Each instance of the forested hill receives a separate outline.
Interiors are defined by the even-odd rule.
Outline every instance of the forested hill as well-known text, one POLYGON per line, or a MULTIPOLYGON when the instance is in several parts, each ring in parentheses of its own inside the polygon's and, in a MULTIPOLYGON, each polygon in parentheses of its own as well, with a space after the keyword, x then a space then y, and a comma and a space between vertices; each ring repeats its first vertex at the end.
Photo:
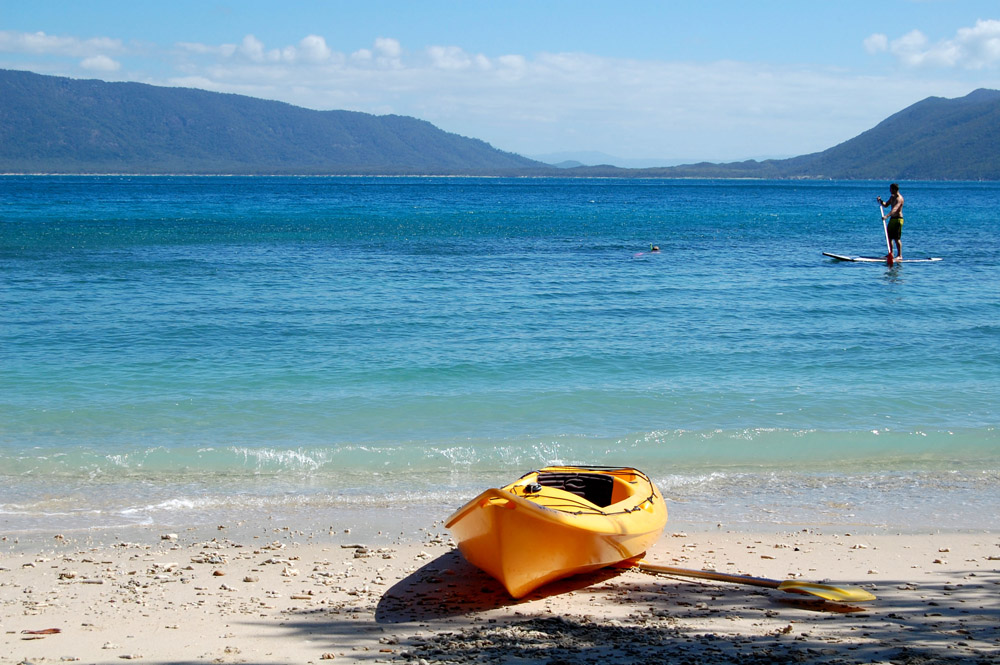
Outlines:
POLYGON ((844 179, 959 180, 1000 180, 1000 91, 981 89, 959 99, 927 98, 891 116, 873 128, 846 142, 820 153, 787 160, 787 166, 813 175, 844 179))
POLYGON ((197 90, 46 76, 22 71, 0 70, 0 172, 13 173, 358 174, 506 174, 547 167, 522 156, 497 150, 485 142, 445 132, 425 121, 401 116, 379 116, 347 111, 314 111, 279 102, 197 90))
MULTIPOLYGON (((962 98, 952 99, 930 97, 900 111, 858 136, 822 152, 781 160, 750 161, 722 164, 705 163, 644 170, 645 175, 664 177, 876 179, 881 180, 1000 180, 1000 91, 979 89, 962 98)), ((599 175, 599 168, 574 169, 582 174, 599 175)))

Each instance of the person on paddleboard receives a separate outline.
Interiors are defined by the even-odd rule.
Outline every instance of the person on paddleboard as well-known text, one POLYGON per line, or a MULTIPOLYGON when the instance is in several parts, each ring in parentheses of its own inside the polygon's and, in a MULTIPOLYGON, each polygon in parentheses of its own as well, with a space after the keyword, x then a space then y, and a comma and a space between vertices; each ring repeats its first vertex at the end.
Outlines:
MULTIPOLYGON (((899 186, 895 183, 890 184, 890 192, 891 196, 887 202, 883 202, 882 197, 876 197, 881 206, 890 207, 889 214, 883 214, 883 220, 888 219, 887 232, 889 240, 895 243, 896 249, 896 260, 902 260, 901 245, 901 233, 903 222, 902 210, 904 203, 904 198, 899 192, 899 186)), ((890 244, 889 252, 891 256, 892 251, 890 244)))

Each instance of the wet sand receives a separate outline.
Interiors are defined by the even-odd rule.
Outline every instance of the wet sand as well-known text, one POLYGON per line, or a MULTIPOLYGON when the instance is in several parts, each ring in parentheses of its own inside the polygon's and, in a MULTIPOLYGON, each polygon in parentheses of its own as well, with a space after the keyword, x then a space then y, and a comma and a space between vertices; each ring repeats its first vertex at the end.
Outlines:
POLYGON ((390 543, 355 542, 347 531, 307 532, 278 527, 255 534, 223 525, 212 533, 140 532, 131 540, 98 544, 60 535, 26 545, 9 535, 0 542, 0 664, 70 662, 93 663, 314 663, 326 660, 359 663, 728 663, 992 663, 1000 661, 1000 533, 872 534, 808 530, 761 534, 715 530, 666 533, 646 558, 656 563, 775 578, 862 586, 876 595, 878 600, 853 606, 771 589, 653 575, 635 570, 608 570, 551 584, 516 602, 497 583, 462 560, 445 530, 414 533, 390 543))

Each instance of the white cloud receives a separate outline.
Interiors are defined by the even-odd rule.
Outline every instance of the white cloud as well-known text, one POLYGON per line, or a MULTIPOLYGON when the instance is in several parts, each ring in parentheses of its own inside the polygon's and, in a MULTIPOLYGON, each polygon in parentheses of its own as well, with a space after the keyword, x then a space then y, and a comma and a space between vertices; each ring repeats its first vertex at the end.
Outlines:
POLYGON ((874 34, 865 40, 865 46, 870 54, 888 51, 906 66, 918 68, 922 67, 975 70, 1000 66, 1000 20, 988 20, 978 20, 974 26, 959 29, 954 37, 933 43, 919 30, 914 30, 897 39, 889 41, 885 35, 874 34))
POLYGON ((229 44, 214 46, 197 43, 181 42, 174 45, 183 52, 199 55, 218 55, 224 57, 231 57, 237 48, 235 45, 229 44))
POLYGON ((375 48, 383 57, 392 58, 399 58, 402 54, 402 48, 399 41, 391 38, 384 38, 380 37, 375 40, 375 48))
POLYGON ((481 54, 471 55, 458 46, 431 46, 426 50, 433 67, 444 70, 466 70, 472 68, 480 70, 493 69, 493 64, 489 58, 481 54))
MULTIPOLYGON (((357 65, 367 67, 373 65, 385 69, 402 69, 404 65, 402 60, 403 50, 399 41, 391 38, 380 38, 376 39, 372 48, 359 49, 350 54, 349 60, 357 65)), ((339 62, 343 57, 337 57, 339 62)))
POLYGON ((384 68, 399 69, 403 68, 402 57, 403 53, 401 45, 397 40, 390 38, 384 38, 380 37, 375 40, 376 64, 384 68))
POLYGON ((332 54, 331 50, 323 37, 316 35, 309 35, 301 40, 298 47, 298 52, 305 61, 316 63, 320 63, 329 59, 332 54))
POLYGON ((966 66, 973 69, 1000 65, 1000 20, 979 20, 973 28, 963 28, 958 31, 956 41, 961 44, 966 56, 966 66))
POLYGON ((120 63, 105 55, 98 55, 84 59, 81 63, 81 67, 87 70, 96 71, 111 72, 119 70, 122 67, 120 63))
POLYGON ((528 66, 527 58, 520 55, 505 55, 497 58, 496 62, 498 69, 498 75, 502 80, 509 81, 515 81, 521 78, 527 70, 528 66))
POLYGON ((877 33, 870 36, 864 40, 864 47, 869 54, 874 54, 887 51, 889 47, 888 37, 885 34, 877 33))
POLYGON ((433 46, 427 49, 428 54, 434 67, 442 69, 460 70, 469 68, 472 64, 472 60, 461 48, 453 46, 449 47, 433 46))
POLYGON ((527 64, 527 59, 521 55, 504 55, 496 59, 502 66, 513 69, 524 69, 527 64))
POLYGON ((28 33, 9 31, 0 31, 0 52, 6 52, 31 55, 80 58, 79 66, 84 70, 98 72, 114 72, 121 69, 121 63, 110 56, 124 54, 128 51, 120 40, 103 37, 84 39, 73 37, 50 35, 43 32, 28 33))
POLYGON ((248 59, 254 62, 264 62, 266 57, 263 43, 252 35, 246 35, 238 49, 239 53, 248 59))
POLYGON ((264 43, 253 34, 245 36, 239 44, 208 45, 199 43, 181 42, 174 45, 178 53, 183 56, 216 57, 226 60, 237 57, 259 64, 287 64, 299 62, 314 65, 330 61, 335 55, 322 36, 310 35, 305 37, 296 45, 290 45, 279 48, 266 48, 264 43))
POLYGON ((49 35, 43 32, 27 33, 8 31, 0 31, 0 52, 51 55, 61 55, 75 57, 88 57, 110 53, 121 53, 125 50, 121 40, 102 37, 83 40, 75 37, 68 37, 49 35))

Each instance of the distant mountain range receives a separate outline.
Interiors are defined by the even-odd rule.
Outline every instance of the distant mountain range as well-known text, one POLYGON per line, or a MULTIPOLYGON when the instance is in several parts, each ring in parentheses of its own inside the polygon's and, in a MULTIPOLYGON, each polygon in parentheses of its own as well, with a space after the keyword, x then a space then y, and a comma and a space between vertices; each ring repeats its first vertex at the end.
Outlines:
POLYGON ((379 116, 347 111, 314 111, 279 102, 199 90, 46 76, 22 71, 0 70, 0 173, 80 173, 480 175, 624 176, 661 177, 876 179, 897 180, 1000 180, 1000 91, 980 89, 960 99, 928 98, 901 111, 861 135, 823 152, 786 159, 717 164, 703 163, 656 168, 629 169, 607 166, 552 165, 499 150, 482 141, 442 131, 426 121, 397 115, 379 116))
POLYGON ((625 158, 598 151, 567 151, 563 152, 540 154, 531 154, 525 155, 531 159, 562 168, 569 168, 577 166, 584 166, 607 165, 630 169, 656 168, 690 163, 691 160, 678 159, 634 158, 625 158))

